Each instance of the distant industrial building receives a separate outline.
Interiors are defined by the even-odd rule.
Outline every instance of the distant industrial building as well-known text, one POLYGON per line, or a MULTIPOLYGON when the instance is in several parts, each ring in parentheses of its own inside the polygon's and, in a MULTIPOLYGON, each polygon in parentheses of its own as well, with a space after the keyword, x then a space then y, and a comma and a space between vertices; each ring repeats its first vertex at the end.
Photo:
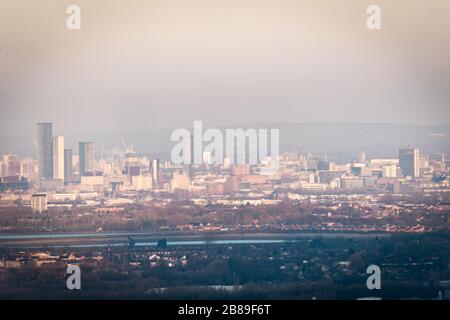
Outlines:
POLYGON ((170 182, 170 192, 174 192, 177 190, 189 190, 190 186, 190 177, 186 174, 188 173, 180 174, 179 170, 177 170, 173 173, 171 181, 170 182))
POLYGON ((16 155, 3 155, 0 159, 0 177, 20 175, 20 162, 16 155))
POLYGON ((397 177, 397 166, 395 165, 388 165, 383 167, 383 177, 389 178, 393 178, 397 177))
POLYGON ((80 190, 88 192, 97 192, 102 193, 105 187, 109 184, 106 177, 99 175, 97 176, 92 175, 88 176, 81 176, 80 179, 80 190))
POLYGON ((370 159, 370 166, 373 167, 380 167, 390 165, 398 165, 399 163, 399 159, 370 159))
POLYGON ((355 177, 343 177, 340 182, 341 182, 341 188, 346 189, 359 189, 364 188, 365 184, 364 185, 364 180, 363 178, 355 177))
POLYGON ((47 210, 47 195, 44 193, 36 193, 31 195, 31 208, 33 212, 39 213, 46 212, 47 210))
POLYGON ((39 182, 39 191, 42 192, 47 192, 60 191, 64 189, 64 180, 60 179, 55 179, 49 178, 51 179, 44 179, 39 182))
POLYGON ((137 190, 148 190, 152 188, 152 180, 151 176, 148 176, 141 175, 137 176, 132 176, 131 183, 132 187, 137 190))
POLYGON ((19 190, 24 191, 28 189, 29 187, 29 181, 24 177, 20 177, 18 174, 14 176, 0 177, 0 192, 10 191, 14 191, 19 190))

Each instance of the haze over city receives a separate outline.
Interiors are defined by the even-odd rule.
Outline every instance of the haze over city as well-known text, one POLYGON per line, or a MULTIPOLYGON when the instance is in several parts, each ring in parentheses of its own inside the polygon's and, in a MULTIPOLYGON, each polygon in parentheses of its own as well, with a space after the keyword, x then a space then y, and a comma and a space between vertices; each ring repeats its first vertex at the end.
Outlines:
POLYGON ((72 31, 65 27, 67 1, 46 0, 42 1, 3 1, 0 5, 0 109, 0 136, 15 134, 33 135, 36 121, 51 121, 63 128, 66 134, 163 129, 191 126, 194 120, 201 120, 210 126, 250 125, 254 123, 285 122, 347 122, 370 123, 449 124, 450 72, 450 28, 448 1, 377 1, 382 9, 382 29, 375 32, 366 29, 366 9, 371 1, 188 1, 109 1, 107 6, 95 1, 76 1, 81 9, 81 29, 72 31))

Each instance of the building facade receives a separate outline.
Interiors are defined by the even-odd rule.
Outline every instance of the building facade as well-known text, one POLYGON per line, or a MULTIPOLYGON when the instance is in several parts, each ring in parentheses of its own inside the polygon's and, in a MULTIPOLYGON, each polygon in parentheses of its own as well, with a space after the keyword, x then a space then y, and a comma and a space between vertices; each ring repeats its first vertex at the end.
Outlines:
POLYGON ((402 176, 419 177, 420 173, 419 156, 419 150, 415 148, 407 148, 405 149, 400 149, 399 152, 399 164, 401 171, 402 176))
POLYGON ((38 174, 40 179, 51 179, 53 176, 53 150, 52 131, 53 123, 38 123, 38 174))
POLYGON ((85 175, 88 172, 93 172, 94 170, 94 146, 93 142, 79 142, 79 173, 80 177, 85 175))
POLYGON ((64 149, 64 181, 65 183, 69 183, 73 181, 73 165, 72 160, 73 156, 72 149, 64 149))
POLYGON ((31 195, 31 207, 32 211, 38 213, 42 213, 47 211, 47 195, 44 193, 36 193, 31 195))
POLYGON ((64 180, 64 137, 62 136, 56 136, 54 137, 53 138, 53 178, 55 179, 64 180))
POLYGON ((159 159, 153 159, 151 162, 151 171, 153 183, 154 187, 159 181, 160 161, 159 159))

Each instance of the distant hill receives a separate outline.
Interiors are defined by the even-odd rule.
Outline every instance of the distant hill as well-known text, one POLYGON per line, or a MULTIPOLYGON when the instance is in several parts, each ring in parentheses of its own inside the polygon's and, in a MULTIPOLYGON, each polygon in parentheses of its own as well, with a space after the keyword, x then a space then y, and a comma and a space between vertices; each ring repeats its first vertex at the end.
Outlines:
MULTIPOLYGON (((318 154, 328 154, 331 159, 338 157, 343 160, 356 159, 358 152, 363 149, 369 157, 396 157, 399 148, 409 145, 417 147, 427 153, 444 152, 450 155, 450 126, 444 125, 373 124, 348 123, 272 123, 268 124, 257 124, 239 127, 245 128, 280 128, 280 143, 281 151, 310 152, 318 154)), ((112 150, 121 150, 122 146, 121 137, 128 144, 133 145, 138 154, 169 159, 171 149, 174 144, 170 140, 171 130, 158 130, 156 131, 119 132, 88 133, 65 136, 66 148, 73 148, 76 155, 78 147, 77 142, 83 140, 94 141, 97 155, 104 149, 106 155, 112 150)), ((36 138, 32 136, 20 135, 18 136, 0 136, 0 154, 17 154, 23 156, 35 156, 35 142, 36 138)))

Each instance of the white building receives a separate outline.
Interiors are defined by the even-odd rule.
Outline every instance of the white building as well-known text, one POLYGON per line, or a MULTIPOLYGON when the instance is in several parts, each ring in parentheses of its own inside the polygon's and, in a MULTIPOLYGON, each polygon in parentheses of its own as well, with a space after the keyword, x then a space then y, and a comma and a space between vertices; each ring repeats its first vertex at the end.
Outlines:
POLYGON ((370 166, 373 167, 382 167, 388 165, 398 165, 399 163, 399 159, 371 159, 370 162, 370 166))
POLYGON ((184 174, 180 174, 179 170, 176 170, 173 174, 172 178, 170 181, 170 192, 174 192, 176 190, 189 190, 190 184, 190 180, 188 175, 184 174))
POLYGON ((44 193, 36 193, 31 195, 31 208, 33 212, 41 213, 47 211, 47 195, 44 193))
POLYGON ((56 136, 54 137, 53 138, 53 178, 55 179, 64 180, 64 137, 62 136, 56 136))
POLYGON ((393 178, 397 177, 397 166, 395 165, 390 165, 388 166, 384 166, 383 169, 383 177, 389 178, 393 178))
POLYGON ((145 190, 152 189, 152 177, 150 176, 143 176, 139 175, 141 176, 132 176, 132 187, 137 190, 145 190))

